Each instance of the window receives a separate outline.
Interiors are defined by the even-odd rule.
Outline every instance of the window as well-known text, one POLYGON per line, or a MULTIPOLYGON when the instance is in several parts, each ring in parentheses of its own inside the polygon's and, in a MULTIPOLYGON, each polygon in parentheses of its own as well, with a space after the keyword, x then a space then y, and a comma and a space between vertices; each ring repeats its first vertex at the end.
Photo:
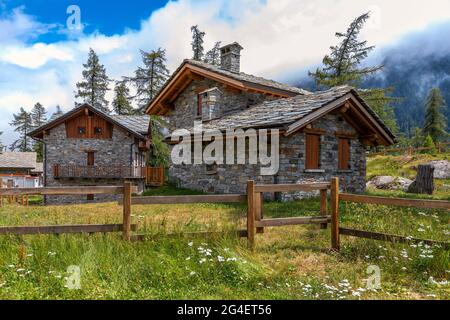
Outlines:
POLYGON ((202 116, 202 94, 198 94, 197 97, 197 116, 202 116))
POLYGON ((94 129, 94 133, 97 134, 102 134, 103 130, 101 127, 95 127, 94 129))
POLYGON ((338 138, 338 166, 339 170, 349 170, 350 168, 350 139, 348 138, 338 138))
POLYGON ((95 153, 91 151, 90 151, 88 152, 87 153, 87 166, 94 166, 95 158, 95 153))
POLYGON ((305 168, 308 170, 312 170, 319 169, 320 167, 320 135, 316 134, 306 134, 306 159, 305 168))
POLYGON ((78 127, 77 130, 78 130, 78 134, 81 135, 85 135, 86 133, 86 127, 78 127))

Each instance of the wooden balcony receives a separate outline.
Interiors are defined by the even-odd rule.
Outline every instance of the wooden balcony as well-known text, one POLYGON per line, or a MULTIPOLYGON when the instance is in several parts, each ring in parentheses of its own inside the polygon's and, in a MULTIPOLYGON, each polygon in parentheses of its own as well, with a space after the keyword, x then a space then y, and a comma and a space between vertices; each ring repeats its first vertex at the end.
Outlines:
POLYGON ((58 179, 65 178, 84 178, 123 179, 142 179, 146 178, 147 169, 146 167, 124 166, 99 166, 65 165, 61 165, 57 164, 53 166, 53 172, 54 178, 58 179))

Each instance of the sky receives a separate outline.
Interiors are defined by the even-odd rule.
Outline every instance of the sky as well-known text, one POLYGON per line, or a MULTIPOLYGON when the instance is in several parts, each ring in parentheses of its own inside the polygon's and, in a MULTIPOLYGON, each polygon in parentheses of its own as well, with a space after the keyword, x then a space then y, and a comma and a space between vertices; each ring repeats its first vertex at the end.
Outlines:
MULTIPOLYGON (((167 49, 168 67, 172 71, 186 58, 191 58, 190 42, 191 38, 190 27, 197 24, 206 33, 205 48, 210 48, 216 40, 225 44, 237 41, 244 47, 241 60, 241 71, 285 82, 291 82, 305 74, 308 69, 319 64, 331 45, 336 44, 335 31, 344 31, 354 18, 364 12, 370 11, 372 16, 361 34, 361 38, 380 48, 392 46, 411 33, 431 28, 437 24, 450 21, 450 0, 357 0, 189 0, 167 1, 157 0, 97 1, 35 0, 31 1, 0 0, 0 131, 4 132, 1 138, 4 144, 11 144, 16 136, 9 124, 20 107, 30 110, 36 102, 40 102, 52 113, 58 104, 66 111, 74 107, 75 84, 81 80, 82 64, 86 61, 89 48, 93 48, 98 54, 110 77, 117 80, 125 76, 130 76, 141 62, 139 50, 147 51, 161 47, 167 49)), ((112 101, 112 90, 107 95, 108 100, 112 101)))

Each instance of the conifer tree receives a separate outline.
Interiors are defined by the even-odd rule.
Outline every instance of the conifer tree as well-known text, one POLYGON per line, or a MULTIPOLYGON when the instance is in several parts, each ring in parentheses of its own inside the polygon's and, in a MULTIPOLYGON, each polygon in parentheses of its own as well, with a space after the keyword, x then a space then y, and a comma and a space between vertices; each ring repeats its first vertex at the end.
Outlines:
POLYGON ((199 30, 198 25, 196 25, 191 27, 192 36, 192 40, 191 44, 193 53, 193 59, 198 61, 202 61, 203 59, 204 54, 204 50, 203 46, 205 33, 199 30))
POLYGON ((96 108, 104 112, 109 113, 108 102, 105 98, 106 92, 109 90, 108 85, 110 80, 106 74, 106 69, 100 62, 98 57, 94 50, 90 48, 88 60, 86 64, 83 64, 84 69, 82 73, 83 79, 82 81, 76 84, 78 89, 76 97, 82 99, 82 102, 87 103, 96 108))
MULTIPOLYGON (((353 86, 359 88, 364 77, 371 75, 382 69, 382 66, 375 66, 361 67, 363 61, 375 47, 367 45, 367 41, 359 41, 359 35, 366 22, 370 17, 370 13, 365 13, 356 18, 350 25, 345 33, 337 32, 336 36, 340 41, 338 45, 330 47, 331 53, 323 58, 323 68, 317 68, 316 72, 310 72, 309 75, 314 78, 316 83, 319 88, 329 88, 334 86, 347 85, 353 86)), ((375 88, 377 89, 360 90, 359 92, 379 116, 391 129, 395 133, 397 130, 397 124, 395 114, 391 104, 397 100, 387 95, 394 89, 390 88, 386 89, 375 88)))
POLYGON ((424 135, 429 135, 435 143, 448 136, 448 134, 445 130, 446 126, 446 119, 442 111, 445 107, 445 101, 439 88, 433 88, 430 92, 428 96, 426 104, 425 119, 423 130, 424 135))
POLYGON ((149 52, 141 51, 143 67, 138 67, 133 78, 128 78, 136 88, 137 90, 136 96, 138 100, 139 108, 138 113, 143 114, 150 101, 154 98, 161 89, 169 77, 169 72, 166 66, 166 51, 161 48, 149 52))
POLYGON ((19 114, 13 114, 13 121, 9 124, 16 129, 14 131, 19 133, 19 138, 15 141, 13 143, 10 147, 10 151, 17 151, 24 152, 31 151, 32 146, 31 139, 26 135, 31 131, 33 127, 31 115, 23 108, 20 108, 19 114))
POLYGON ((210 64, 213 65, 219 66, 221 62, 220 57, 220 52, 221 42, 216 42, 213 48, 206 53, 205 58, 205 62, 210 64))
POLYGON ((134 110, 130 102, 131 98, 130 97, 130 91, 125 81, 121 81, 116 83, 115 90, 114 88, 115 96, 112 104, 113 106, 113 110, 119 115, 130 115, 134 114, 134 110))
MULTIPOLYGON (((33 108, 30 113, 33 128, 37 128, 43 125, 47 122, 47 115, 46 117, 47 111, 38 101, 33 108)), ((43 142, 39 141, 35 141, 33 145, 33 149, 37 154, 37 159, 38 163, 43 161, 43 156, 44 150, 43 142)))

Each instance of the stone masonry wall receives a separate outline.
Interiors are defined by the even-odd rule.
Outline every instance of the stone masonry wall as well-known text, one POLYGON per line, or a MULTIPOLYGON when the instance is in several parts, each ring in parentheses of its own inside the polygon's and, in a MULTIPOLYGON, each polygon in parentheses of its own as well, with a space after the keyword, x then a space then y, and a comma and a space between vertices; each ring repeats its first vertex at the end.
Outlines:
MULTIPOLYGON (((320 162, 321 169, 316 172, 308 172, 305 168, 305 135, 301 133, 295 133, 289 137, 280 136, 280 167, 277 176, 261 176, 259 165, 217 165, 215 173, 211 175, 211 170, 205 165, 171 165, 169 171, 169 180, 179 186, 203 191, 209 193, 245 193, 247 180, 253 179, 258 183, 296 183, 319 182, 329 182, 332 177, 339 176, 343 190, 359 193, 365 190, 366 163, 365 158, 365 148, 358 139, 352 139, 350 146, 350 170, 338 171, 338 139, 335 134, 341 132, 356 133, 354 129, 343 119, 339 115, 329 114, 314 122, 312 127, 325 130, 327 134, 321 135, 320 162)), ((286 200, 311 196, 311 193, 283 193, 281 199, 286 200)))
MULTIPOLYGON (((64 165, 87 165, 87 155, 86 151, 91 150, 95 151, 95 165, 110 166, 131 166, 138 148, 137 142, 133 136, 129 136, 126 132, 114 126, 112 139, 108 140, 90 139, 68 139, 66 135, 65 125, 62 124, 52 129, 51 129, 44 139, 46 145, 45 160, 45 185, 48 187, 71 186, 121 185, 123 185, 124 179, 89 179, 73 178, 55 179, 53 175, 53 165, 57 164, 64 165)), ((46 204, 84 203, 88 202, 86 196, 46 196, 46 204)), ((113 195, 95 195, 94 201, 116 201, 121 196, 113 195)), ((139 185, 138 190, 142 191, 144 187, 144 181, 133 180, 132 182, 139 185)))

